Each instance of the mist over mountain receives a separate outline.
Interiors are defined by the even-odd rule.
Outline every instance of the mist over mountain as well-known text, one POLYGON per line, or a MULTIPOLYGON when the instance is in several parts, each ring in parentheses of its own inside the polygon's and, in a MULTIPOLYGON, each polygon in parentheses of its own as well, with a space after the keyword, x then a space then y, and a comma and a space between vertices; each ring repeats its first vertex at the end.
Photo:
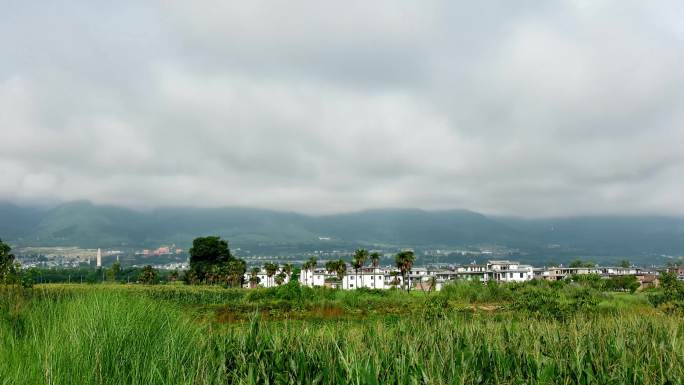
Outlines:
POLYGON ((661 254, 684 255, 684 218, 647 216, 631 217, 608 216, 532 219, 505 217, 491 217, 465 210, 426 211, 415 209, 393 209, 371 210, 342 214, 314 216, 260 209, 232 207, 210 209, 206 208, 172 207, 143 211, 79 201, 64 204, 51 208, 24 207, 6 203, 0 204, 0 237, 18 246, 142 247, 170 243, 187 246, 197 236, 216 234, 228 239, 233 247, 279 246, 314 248, 335 245, 354 246, 440 247, 464 247, 476 245, 499 245, 538 254, 563 255, 622 255, 643 256, 661 254))

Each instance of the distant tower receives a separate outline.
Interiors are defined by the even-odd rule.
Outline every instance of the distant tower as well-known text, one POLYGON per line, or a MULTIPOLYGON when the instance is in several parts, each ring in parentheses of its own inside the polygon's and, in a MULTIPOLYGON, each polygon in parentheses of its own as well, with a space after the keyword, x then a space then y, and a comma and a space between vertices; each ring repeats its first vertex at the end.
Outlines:
POLYGON ((97 249, 96 260, 96 265, 97 267, 101 267, 102 266, 102 262, 101 249, 99 248, 97 249))

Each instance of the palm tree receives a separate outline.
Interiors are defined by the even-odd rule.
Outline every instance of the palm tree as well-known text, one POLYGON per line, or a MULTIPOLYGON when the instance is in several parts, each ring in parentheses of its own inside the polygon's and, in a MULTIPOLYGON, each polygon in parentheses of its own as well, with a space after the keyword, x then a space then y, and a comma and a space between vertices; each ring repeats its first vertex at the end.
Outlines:
POLYGON ((332 274, 336 274, 340 285, 341 285, 343 277, 346 273, 346 263, 341 259, 336 261, 332 260, 325 262, 325 268, 328 273, 332 274))
POLYGON ((328 273, 332 274, 336 273, 338 261, 330 260, 325 263, 325 268, 328 273))
POLYGON ((221 273, 221 269, 220 267, 216 265, 212 265, 209 270, 207 274, 207 280, 210 282, 208 283, 213 285, 215 281, 219 281, 220 279, 221 273))
POLYGON ((412 266, 415 261, 415 256, 413 251, 400 251, 396 256, 395 260, 397 268, 399 268, 401 272, 402 278, 402 284, 406 287, 407 291, 410 291, 410 285, 407 285, 407 280, 406 278, 411 269, 412 266))
POLYGON ((330 274, 334 274, 337 272, 338 262, 339 261, 337 261, 330 260, 325 263, 325 267, 326 271, 330 274))
MULTIPOLYGON (((314 283, 313 275, 313 271, 314 272, 316 267, 317 267, 318 262, 316 257, 310 257, 308 261, 309 267, 311 269, 312 273, 312 287, 314 283)), ((308 277, 307 278, 308 280, 308 277)))
POLYGON ((266 271, 268 279, 269 279, 274 276, 278 268, 278 266, 273 263, 269 262, 264 265, 264 270, 266 271))
POLYGON ((340 259, 335 263, 336 267, 335 271, 341 284, 346 273, 347 267, 347 265, 345 261, 341 259, 340 259))
POLYGON ((249 280, 250 286, 251 288, 255 288, 258 284, 260 280, 258 276, 259 271, 261 270, 257 267, 251 268, 251 272, 249 280))
POLYGON ((372 252, 370 255, 370 259, 373 267, 376 268, 379 266, 380 261, 381 257, 379 253, 377 252, 372 252))
POLYGON ((225 277, 226 283, 233 287, 238 286, 242 286, 243 277, 246 271, 246 261, 239 259, 234 259, 228 263, 225 269, 225 277))
POLYGON ((365 249, 357 249, 354 254, 352 264, 353 268, 354 266, 356 277, 355 276, 356 284, 356 288, 358 288, 358 270, 363 267, 363 266, 365 262, 368 258, 368 251, 365 249))
POLYGON ((281 271, 280 273, 275 276, 275 282, 278 286, 282 285, 285 279, 286 275, 285 273, 281 271))
POLYGON ((309 261, 307 261, 302 264, 300 274, 304 274, 305 281, 304 282, 305 285, 308 285, 308 272, 310 268, 310 264, 309 261))
POLYGON ((393 288, 397 288, 396 287, 399 283, 397 276, 399 274, 395 271, 393 271, 392 270, 391 275, 393 278, 390 282, 390 284, 393 288))
POLYGON ((287 263, 282 266, 282 272, 285 273, 289 280, 293 270, 293 266, 291 263, 287 263))

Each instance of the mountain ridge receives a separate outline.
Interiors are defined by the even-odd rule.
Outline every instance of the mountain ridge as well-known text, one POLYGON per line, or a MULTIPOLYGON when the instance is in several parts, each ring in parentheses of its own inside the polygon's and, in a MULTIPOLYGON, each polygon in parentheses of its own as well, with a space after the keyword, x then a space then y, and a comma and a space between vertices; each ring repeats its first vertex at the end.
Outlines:
POLYGON ((349 246, 386 245, 401 247, 461 247, 471 245, 498 245, 537 252, 553 247, 580 254, 684 254, 684 218, 672 216, 593 216, 532 219, 489 216, 465 209, 427 210, 410 208, 394 209, 372 209, 340 214, 309 215, 290 212, 244 207, 199 208, 187 207, 168 207, 145 210, 136 210, 110 205, 99 205, 86 201, 75 201, 48 208, 22 206, 0 202, 0 237, 17 245, 48 246, 114 247, 119 246, 141 247, 169 243, 188 245, 194 237, 211 234, 220 235, 237 247, 249 247, 255 245, 314 245, 339 244, 349 246), (331 238, 327 244, 319 238, 331 238))

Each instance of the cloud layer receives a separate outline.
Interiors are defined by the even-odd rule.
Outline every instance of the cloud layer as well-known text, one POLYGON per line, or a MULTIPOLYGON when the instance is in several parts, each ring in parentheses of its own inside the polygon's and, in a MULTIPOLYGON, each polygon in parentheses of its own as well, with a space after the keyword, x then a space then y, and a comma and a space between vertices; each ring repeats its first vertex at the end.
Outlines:
POLYGON ((317 213, 337 212, 375 207, 466 208, 488 213, 536 216, 616 213, 684 214, 684 42, 684 6, 680 2, 604 1, 483 2, 421 1, 295 1, 113 2, 83 1, 43 4, 8 0, 0 17, 0 137, 0 199, 18 202, 55 202, 82 199, 138 207, 166 205, 243 205, 317 213))

